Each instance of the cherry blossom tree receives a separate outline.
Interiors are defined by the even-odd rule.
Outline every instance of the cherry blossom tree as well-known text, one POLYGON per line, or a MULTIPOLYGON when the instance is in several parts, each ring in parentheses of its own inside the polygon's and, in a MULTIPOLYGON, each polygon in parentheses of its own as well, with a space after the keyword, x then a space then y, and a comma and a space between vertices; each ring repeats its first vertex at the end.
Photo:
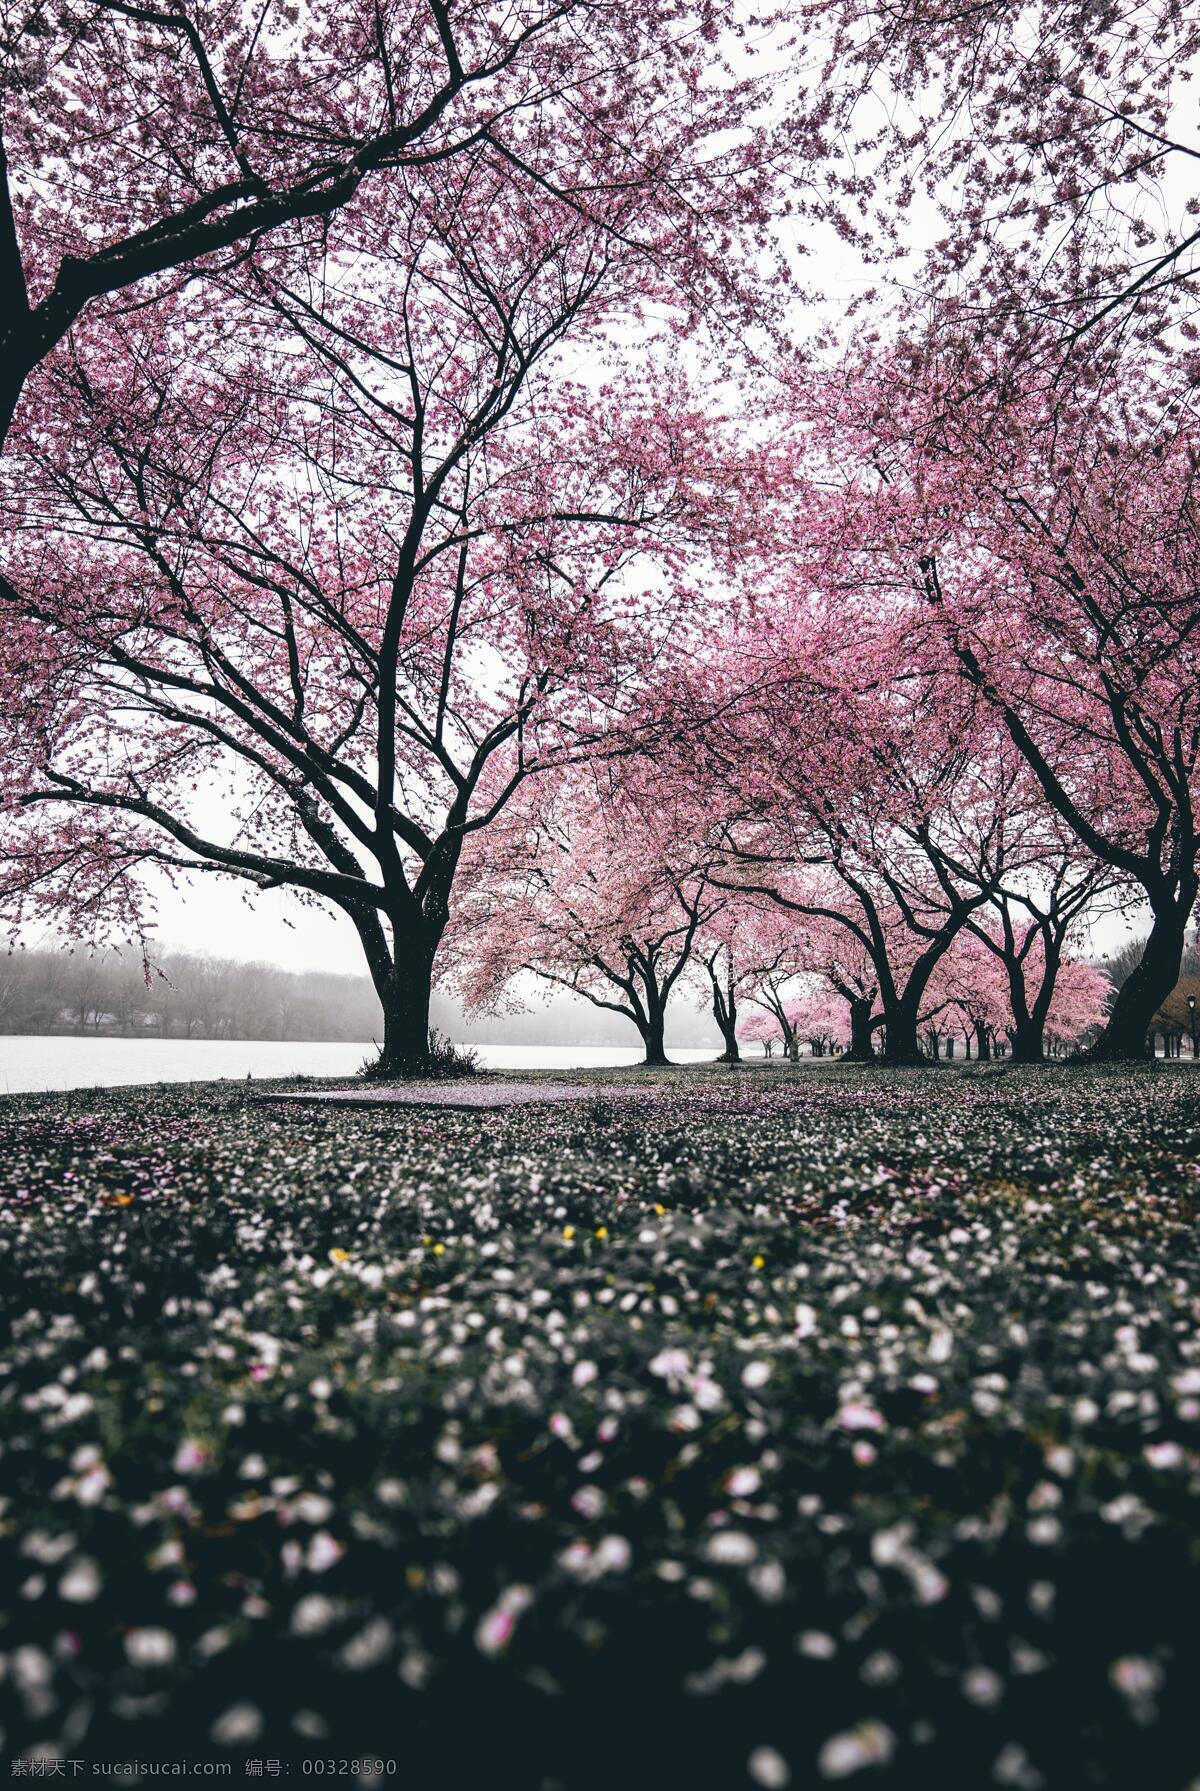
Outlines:
POLYGON ((762 1010, 742 1015, 739 1021, 738 1027, 740 1041, 747 1043, 758 1042, 763 1046, 763 1055, 769 1058, 773 1055, 775 1043, 781 1036, 777 1022, 772 1014, 762 1010))
POLYGON ((787 1003, 787 1017, 793 1036, 808 1043, 811 1056, 822 1057, 838 1048, 844 1052, 850 1044, 852 1034, 849 1005, 839 992, 818 986, 787 1003))
POLYGON ((723 1040, 723 1049, 719 1061, 734 1063, 741 1061, 738 1041, 738 992, 745 984, 745 975, 737 970, 732 939, 723 927, 724 937, 706 937, 700 948, 700 960, 707 976, 711 1010, 723 1040))
POLYGON ((681 775, 695 780, 694 804, 706 814, 709 843, 724 857, 729 888, 771 900, 792 915, 838 930, 858 977, 864 953, 872 975, 845 993, 855 1013, 851 1058, 871 1056, 872 1003, 879 1000, 888 1062, 919 1061, 918 1021, 928 978, 998 876, 995 854, 1002 836, 994 787, 981 769, 988 732, 972 703, 944 690, 909 653, 903 633, 849 600, 815 604, 782 590, 766 645, 760 632, 733 641, 722 659, 695 676, 683 698, 681 775))
MULTIPOLYGON (((501 10, 469 0, 363 5, 334 0, 279 0, 205 8, 184 0, 74 0, 60 8, 35 0, 9 14, 0 48, 4 111, 0 163, 0 439, 7 430, 27 377, 72 331, 83 360, 102 378, 114 331, 128 310, 171 295, 197 319, 229 288, 266 280, 286 288, 346 280, 353 266, 405 228, 409 201, 427 183, 466 178, 483 162, 512 189, 544 195, 549 213, 597 223, 708 290, 731 288, 730 234, 763 209, 776 158, 746 127, 759 88, 729 66, 718 9, 666 0, 522 0, 501 10)), ((770 31, 773 19, 745 12, 739 28, 770 31)))
MULTIPOLYGON (((885 1013, 876 1007, 880 984, 875 951, 868 948, 846 919, 844 898, 839 898, 836 882, 830 882, 826 890, 827 903, 842 903, 842 917, 835 921, 815 911, 798 917, 800 958, 807 973, 818 978, 817 988, 792 1005, 798 1034, 824 1047, 832 1040, 844 1041, 846 1062, 872 1062, 876 1057, 875 1036, 885 1025, 885 1013)), ((881 913, 883 939, 890 971, 911 959, 911 942, 884 909, 881 913)), ((818 894, 818 885, 810 884, 809 894, 818 894)), ((856 912, 851 904, 848 917, 853 921, 856 912)))
MULTIPOLYGON (((228 335, 225 313, 206 330, 164 303, 121 326, 122 355, 104 367, 64 354, 47 371, 7 455, 5 631, 0 657, 5 755, 3 893, 10 916, 65 911, 76 926, 141 923, 148 871, 231 876, 256 889, 284 886, 345 911, 355 926, 385 1011, 384 1068, 426 1060, 431 978, 465 841, 492 822, 530 773, 574 758, 620 723, 636 729, 644 669, 690 647, 694 555, 730 559, 735 504, 721 475, 720 425, 703 415, 669 365, 599 392, 570 378, 565 349, 603 351, 603 332, 638 294, 642 254, 536 187, 524 193, 489 163, 458 160, 424 182, 401 234, 345 294, 268 288, 228 335)), ((653 268, 641 293, 667 293, 653 268)))
POLYGON ((755 1012, 745 1013, 738 1023, 740 1036, 744 1041, 761 1040, 768 1057, 778 1038, 792 1060, 798 1059, 800 1041, 807 1042, 812 1057, 822 1057, 845 1044, 850 1036, 845 1003, 827 989, 819 986, 784 1000, 772 993, 755 1012))
POLYGON ((711 1011, 725 1045, 721 1061, 738 1062, 739 1010, 746 1000, 760 1003, 777 1019, 786 1049, 791 1049, 793 1036, 783 1004, 783 992, 799 973, 797 930, 775 904, 731 899, 707 922, 696 947, 696 960, 704 979, 701 986, 711 1001, 711 1011))
POLYGON ((1071 854, 1052 867, 1040 887, 1027 887, 1018 895, 1000 889, 993 896, 987 920, 969 923, 974 936, 1003 966, 1011 1015, 1010 1032, 1014 1062, 1038 1062, 1043 1057, 1043 1036, 1054 1001, 1058 977, 1066 962, 1068 944, 1078 935, 1082 923, 1096 917, 1112 884, 1107 868, 1095 862, 1079 864, 1077 854, 1071 854))
POLYGON ((698 938, 720 912, 724 899, 694 866, 671 810, 639 803, 620 787, 607 768, 598 766, 538 787, 479 848, 472 894, 460 903, 451 950, 451 977, 470 1009, 494 1009, 510 996, 515 980, 526 974, 627 1018, 642 1038, 646 1066, 666 1065, 665 1026, 668 1001, 691 963, 698 938))
POLYGON ((799 1035, 792 1023, 791 1015, 794 1004, 777 978, 772 974, 767 974, 749 999, 760 1011, 746 1016, 745 1021, 739 1023, 741 1032, 748 1037, 778 1036, 785 1052, 794 1060, 799 1054, 799 1035), (755 1030, 747 1033, 746 1028, 752 1024, 755 1030))
POLYGON ((963 341, 1004 340, 1009 357, 1026 361, 1049 349, 1057 356, 1108 331, 1133 328, 1152 342, 1173 299, 1190 309, 1189 285, 1200 268, 1194 107, 1187 103, 1200 37, 1196 17, 1170 0, 1117 0, 1099 12, 1084 1, 992 0, 965 9, 934 0, 842 0, 814 10, 829 47, 821 96, 838 95, 834 114, 851 150, 852 175, 835 180, 829 206, 844 233, 856 236, 868 255, 915 246, 909 218, 925 227, 931 203, 937 220, 917 282, 963 341))
POLYGON ((847 482, 835 501, 840 580, 852 581, 856 563, 878 589, 911 590, 943 643, 948 663, 997 714, 1056 818, 1113 876, 1139 888, 1154 916, 1142 962, 1120 991, 1095 1050, 1102 1057, 1144 1056, 1150 1017, 1175 981, 1200 882, 1200 832, 1195 819, 1200 732, 1197 700, 1196 418, 1191 400, 1118 357, 1101 358, 1071 384, 1010 381, 1002 403, 985 391, 976 405, 943 403, 936 356, 895 352, 874 359, 865 378, 838 389, 831 407, 848 424, 840 442, 847 482))
POLYGON ((1078 1047, 1104 1023, 1112 991, 1107 978, 1095 965, 1074 959, 1063 962, 1055 987, 1055 993, 1046 1020, 1046 1035, 1059 1046, 1078 1047))
POLYGON ((963 1038, 966 1056, 970 1058, 973 1039, 979 1059, 989 1058, 993 1039, 1011 1026, 1007 983, 1003 968, 978 935, 973 923, 969 923, 937 966, 927 988, 920 1023, 933 1043, 933 1056, 939 1055, 938 1042, 945 1039, 947 1055, 952 1055, 955 1037, 963 1038))

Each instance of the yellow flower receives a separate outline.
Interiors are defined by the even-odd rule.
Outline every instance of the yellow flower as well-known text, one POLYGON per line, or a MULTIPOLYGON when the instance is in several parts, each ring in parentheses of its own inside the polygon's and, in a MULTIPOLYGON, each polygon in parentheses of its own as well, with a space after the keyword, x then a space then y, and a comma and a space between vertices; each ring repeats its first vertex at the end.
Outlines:
POLYGON ((575 1228, 571 1225, 567 1225, 563 1227, 562 1236, 565 1241, 571 1241, 575 1236, 575 1228))
POLYGON ((654 1203, 653 1209, 657 1216, 663 1216, 665 1212, 665 1209, 663 1205, 659 1203, 654 1203))
POLYGON ((756 1270, 761 1270, 765 1265, 765 1259, 761 1254, 755 1256, 752 1261, 752 1268, 756 1270))
POLYGON ((602 1241, 606 1240, 609 1234, 607 1227, 602 1225, 595 1230, 595 1237, 602 1241))
POLYGON ((134 1196, 127 1194, 119 1194, 115 1196, 115 1204, 123 1207, 133 1203, 134 1196))
POLYGON ((332 1262, 338 1263, 348 1261, 350 1256, 349 1251, 340 1247, 335 1247, 329 1251, 329 1257, 332 1262))
POLYGON ((433 1246, 433 1253, 436 1255, 440 1255, 445 1253, 445 1245, 439 1242, 433 1246))

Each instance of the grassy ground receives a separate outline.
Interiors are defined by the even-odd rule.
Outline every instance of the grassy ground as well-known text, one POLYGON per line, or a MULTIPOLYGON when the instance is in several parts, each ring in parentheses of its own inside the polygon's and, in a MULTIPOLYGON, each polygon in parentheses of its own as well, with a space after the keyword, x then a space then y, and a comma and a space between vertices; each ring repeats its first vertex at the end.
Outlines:
POLYGON ((832 1781, 931 1788, 1198 1785, 1200 1389, 1195 1203, 1200 1173, 1200 1104, 1189 1069, 1117 1073, 989 1068, 890 1073, 810 1066, 592 1073, 593 1102, 501 1114, 272 1110, 230 1084, 13 1099, 0 1103, 0 1243, 5 1304, 0 1430, 8 1600, 0 1710, 8 1754, 44 1751, 87 1761, 275 1758, 297 1778, 322 1761, 392 1760, 405 1787, 802 1786, 832 1781))

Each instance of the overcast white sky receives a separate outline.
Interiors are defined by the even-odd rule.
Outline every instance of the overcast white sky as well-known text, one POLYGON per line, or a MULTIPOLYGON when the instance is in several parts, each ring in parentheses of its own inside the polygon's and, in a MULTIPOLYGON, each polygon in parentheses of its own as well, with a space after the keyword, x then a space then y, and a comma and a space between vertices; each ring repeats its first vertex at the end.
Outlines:
POLYGON ((361 944, 347 917, 306 906, 290 891, 249 892, 228 880, 210 876, 196 879, 192 888, 160 891, 156 934, 163 943, 197 952, 238 959, 272 961, 293 969, 314 968, 365 975, 361 944))

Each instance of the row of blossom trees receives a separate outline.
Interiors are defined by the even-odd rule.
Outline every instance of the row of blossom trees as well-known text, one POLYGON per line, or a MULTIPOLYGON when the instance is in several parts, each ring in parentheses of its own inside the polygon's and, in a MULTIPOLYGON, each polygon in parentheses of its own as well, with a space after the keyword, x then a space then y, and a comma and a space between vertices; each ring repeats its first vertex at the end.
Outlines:
MULTIPOLYGON (((998 1042, 1019 1061, 1039 1061, 1049 1040, 1076 1044, 1102 1026, 1110 984, 1101 972, 1072 953, 1082 941, 1074 924, 1090 912, 1078 902, 1064 913, 1061 866, 1029 855, 997 873, 975 866, 981 898, 969 902, 902 862, 893 836, 872 828, 838 864, 799 857, 788 820, 785 838, 756 825, 754 847, 730 842, 729 818, 713 819, 717 796, 703 768, 691 788, 681 770, 637 756, 531 782, 466 866, 442 962, 469 1007, 493 1010, 526 997, 535 980, 626 1016, 642 1038, 646 1064, 663 1064, 666 1005, 677 990, 709 1005, 729 1062, 740 1057, 739 1040, 772 1040, 793 1056, 805 1045, 817 1056, 832 1048, 854 1061, 916 1062, 950 1036, 973 1040, 980 1056, 991 1055, 998 1042)), ((947 800, 943 823, 958 826, 954 802, 947 800)))
POLYGON ((526 0, 503 11, 467 4, 194 10, 97 2, 42 16, 5 51, 0 260, 9 335, 0 403, 0 900, 14 928, 37 916, 144 939, 157 878, 225 876, 341 909, 356 930, 385 1014, 384 1069, 422 1065, 435 977, 496 1003, 529 971, 626 1013, 658 1062, 671 992, 698 975, 731 1056, 749 1003, 796 1035, 798 1001, 836 1004, 803 1020, 858 1060, 918 1061, 948 1017, 1035 1060, 1054 1028, 1078 1038, 1102 1018, 1076 957, 1091 918, 1139 902, 1153 918, 1144 956, 1102 1024, 1097 1053, 1136 1056, 1176 974, 1199 883, 1196 472, 1200 451, 1187 337, 1191 237, 1149 223, 1156 170, 1187 151, 1173 133, 1171 55, 1192 41, 1172 8, 1119 8, 1066 68, 1075 15, 990 4, 960 21, 927 6, 735 7, 526 0), (798 357, 786 300, 796 229, 832 225, 866 248, 880 219, 898 241, 913 134, 931 133, 929 90, 950 119, 923 159, 948 232, 926 259, 921 304, 798 357), (867 126, 881 71, 908 103, 911 128, 867 126), (833 57, 817 88, 802 84, 809 23, 833 57), (1021 232, 1067 217, 1066 249, 1047 259, 1021 232), (746 73, 770 43, 773 80, 746 73))

